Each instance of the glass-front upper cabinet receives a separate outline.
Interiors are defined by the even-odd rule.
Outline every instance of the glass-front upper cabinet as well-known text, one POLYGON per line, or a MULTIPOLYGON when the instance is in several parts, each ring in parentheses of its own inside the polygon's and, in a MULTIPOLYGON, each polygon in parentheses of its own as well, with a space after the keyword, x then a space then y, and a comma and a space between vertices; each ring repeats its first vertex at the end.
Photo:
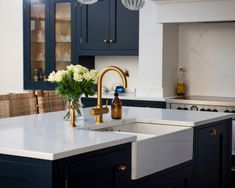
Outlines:
POLYGON ((46 18, 45 11, 45 3, 42 1, 32 1, 31 5, 30 6, 30 43, 31 48, 30 49, 30 65, 31 69, 30 74, 30 79, 34 81, 44 81, 45 69, 45 16, 46 18))
POLYGON ((47 82, 48 75, 53 71, 65 69, 69 65, 78 63, 78 54, 76 46, 77 38, 76 33, 76 24, 78 21, 76 8, 78 3, 76 0, 24 0, 24 89, 52 89, 54 88, 53 84, 47 82))
POLYGON ((70 2, 67 2, 63 3, 56 3, 55 6, 55 59, 56 65, 55 70, 59 70, 67 68, 65 67, 71 64, 71 38, 72 38, 71 34, 72 34, 71 30, 72 25, 71 20, 71 4, 70 2))

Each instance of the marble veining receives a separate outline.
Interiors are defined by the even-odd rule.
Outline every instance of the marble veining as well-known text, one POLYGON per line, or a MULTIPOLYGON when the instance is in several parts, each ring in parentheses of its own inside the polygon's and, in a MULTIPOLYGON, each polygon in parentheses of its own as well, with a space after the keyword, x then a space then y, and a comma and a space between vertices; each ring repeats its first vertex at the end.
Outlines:
POLYGON ((234 63, 235 59, 234 49, 235 47, 235 25, 233 22, 227 23, 201 23, 179 24, 179 67, 185 67, 186 71, 186 82, 188 87, 187 93, 190 95, 219 96, 222 97, 234 97, 235 91, 233 84, 235 77, 234 71, 235 65, 234 63))

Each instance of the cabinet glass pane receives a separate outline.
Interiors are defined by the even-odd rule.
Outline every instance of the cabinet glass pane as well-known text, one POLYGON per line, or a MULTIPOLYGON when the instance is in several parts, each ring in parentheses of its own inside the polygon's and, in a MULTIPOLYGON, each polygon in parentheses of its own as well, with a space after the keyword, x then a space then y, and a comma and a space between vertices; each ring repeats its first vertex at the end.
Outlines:
POLYGON ((31 6, 31 21, 30 19, 31 25, 30 23, 31 39, 30 41, 31 45, 31 80, 36 81, 42 81, 44 80, 45 62, 45 4, 39 1, 32 1, 31 6))
POLYGON ((61 70, 67 68, 65 67, 71 64, 71 3, 57 3, 56 6, 55 25, 55 30, 56 46, 55 48, 56 70, 61 70))

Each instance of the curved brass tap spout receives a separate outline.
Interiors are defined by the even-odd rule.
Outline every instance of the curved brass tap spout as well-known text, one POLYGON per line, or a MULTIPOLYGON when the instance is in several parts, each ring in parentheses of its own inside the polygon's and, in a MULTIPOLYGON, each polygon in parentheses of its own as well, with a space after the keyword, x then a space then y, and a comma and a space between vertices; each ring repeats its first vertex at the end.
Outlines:
POLYGON ((102 81, 104 76, 106 72, 112 71, 116 71, 120 76, 122 80, 124 89, 125 88, 127 88, 127 81, 126 76, 122 69, 118 68, 120 67, 112 66, 107 66, 109 67, 105 67, 100 73, 98 78, 97 87, 97 104, 96 108, 91 110, 90 113, 92 115, 96 115, 96 123, 99 124, 103 122, 103 114, 108 113, 109 110, 108 110, 107 106, 103 108, 102 105, 102 81))

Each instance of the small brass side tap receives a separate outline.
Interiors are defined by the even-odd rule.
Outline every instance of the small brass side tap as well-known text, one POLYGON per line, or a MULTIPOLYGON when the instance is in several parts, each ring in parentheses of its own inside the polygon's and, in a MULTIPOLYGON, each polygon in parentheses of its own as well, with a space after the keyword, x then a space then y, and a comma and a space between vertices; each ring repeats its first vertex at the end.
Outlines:
POLYGON ((109 110, 106 103, 106 107, 103 107, 102 104, 102 81, 104 76, 106 72, 112 71, 116 71, 120 76, 122 80, 124 89, 125 88, 127 88, 127 81, 126 76, 122 69, 118 68, 120 67, 113 66, 109 66, 105 68, 100 72, 98 79, 97 86, 97 104, 96 108, 91 109, 89 112, 90 115, 95 115, 96 117, 96 124, 99 124, 103 122, 103 114, 105 114, 109 112, 109 110))

